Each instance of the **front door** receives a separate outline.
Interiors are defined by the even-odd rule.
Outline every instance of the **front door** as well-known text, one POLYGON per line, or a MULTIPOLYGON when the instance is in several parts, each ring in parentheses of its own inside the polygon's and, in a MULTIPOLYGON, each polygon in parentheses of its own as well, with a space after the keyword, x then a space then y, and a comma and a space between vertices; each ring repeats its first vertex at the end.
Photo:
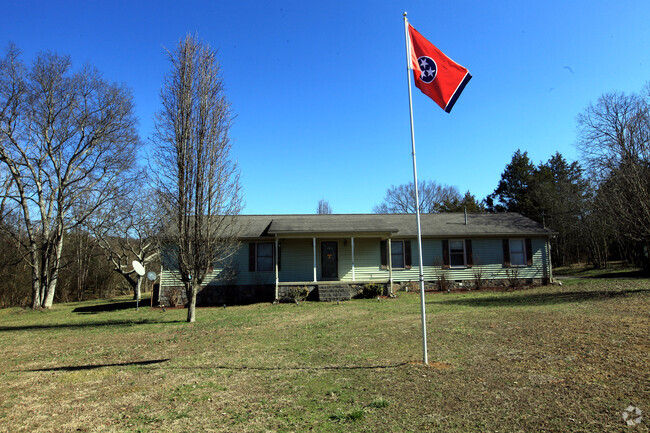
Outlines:
POLYGON ((321 242, 321 262, 322 266, 321 271, 321 277, 323 280, 332 279, 338 279, 338 267, 337 246, 337 242, 321 242))

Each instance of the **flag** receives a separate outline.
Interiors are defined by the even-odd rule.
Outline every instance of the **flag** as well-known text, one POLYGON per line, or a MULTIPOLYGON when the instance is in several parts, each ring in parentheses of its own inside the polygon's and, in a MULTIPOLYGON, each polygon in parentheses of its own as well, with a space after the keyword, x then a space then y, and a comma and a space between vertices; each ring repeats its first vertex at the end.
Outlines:
POLYGON ((409 23, 408 27, 410 43, 411 66, 414 76, 415 84, 421 91, 432 99, 442 108, 449 113, 466 85, 472 77, 467 69, 452 60, 420 34, 409 23))

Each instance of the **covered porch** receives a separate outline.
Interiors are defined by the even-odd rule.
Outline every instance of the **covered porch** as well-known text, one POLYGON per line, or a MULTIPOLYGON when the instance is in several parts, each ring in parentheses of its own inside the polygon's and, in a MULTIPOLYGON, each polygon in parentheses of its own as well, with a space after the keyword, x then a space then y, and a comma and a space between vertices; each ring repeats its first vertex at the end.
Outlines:
POLYGON ((391 236, 399 230, 379 218, 370 227, 365 218, 347 215, 344 221, 324 218, 319 220, 315 227, 313 222, 305 224, 304 219, 287 217, 280 220, 273 220, 266 233, 274 238, 275 299, 279 299, 280 286, 334 286, 342 284, 362 285, 368 283, 388 283, 388 287, 392 289, 393 279, 392 247, 391 236), (380 246, 382 241, 386 242, 386 254, 387 264, 382 267, 382 254, 380 246))

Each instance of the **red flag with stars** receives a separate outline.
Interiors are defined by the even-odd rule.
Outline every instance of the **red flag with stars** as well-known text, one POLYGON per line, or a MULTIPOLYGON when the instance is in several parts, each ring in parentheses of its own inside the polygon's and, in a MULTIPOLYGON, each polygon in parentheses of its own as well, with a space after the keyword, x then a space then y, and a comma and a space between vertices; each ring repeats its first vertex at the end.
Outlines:
POLYGON ((420 34, 410 24, 408 25, 411 53, 411 65, 414 75, 415 84, 421 91, 432 99, 442 108, 449 113, 466 85, 472 77, 467 69, 452 60, 420 34))

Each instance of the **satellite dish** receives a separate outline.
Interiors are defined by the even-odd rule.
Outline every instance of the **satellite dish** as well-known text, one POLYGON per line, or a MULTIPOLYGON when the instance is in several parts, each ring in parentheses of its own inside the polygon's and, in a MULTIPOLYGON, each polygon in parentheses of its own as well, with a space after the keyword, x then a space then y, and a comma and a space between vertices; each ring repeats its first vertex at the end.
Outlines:
POLYGON ((145 273, 145 269, 141 263, 137 261, 133 261, 132 264, 134 270, 139 276, 143 276, 145 273))
POLYGON ((156 273, 152 271, 148 271, 146 275, 149 280, 151 281, 155 281, 157 277, 156 273))

